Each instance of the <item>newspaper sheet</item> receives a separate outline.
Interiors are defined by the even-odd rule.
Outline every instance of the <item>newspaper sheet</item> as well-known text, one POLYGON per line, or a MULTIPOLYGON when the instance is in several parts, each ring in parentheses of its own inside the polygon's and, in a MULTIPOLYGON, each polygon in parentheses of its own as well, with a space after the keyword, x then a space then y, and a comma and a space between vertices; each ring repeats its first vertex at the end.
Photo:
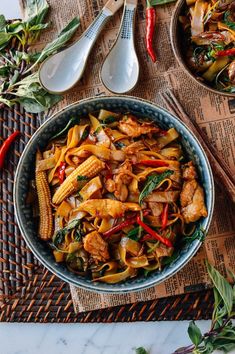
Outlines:
MULTIPOLYGON (((210 141, 217 149, 231 169, 235 174, 235 98, 228 98, 213 94, 206 90, 201 88, 184 73, 176 61, 170 45, 169 23, 174 5, 165 5, 157 9, 158 18, 155 45, 158 58, 157 63, 153 64, 146 53, 145 44, 145 0, 139 0, 137 15, 135 42, 141 69, 139 82, 132 95, 150 100, 164 107, 164 105, 159 94, 167 88, 172 88, 183 104, 186 111, 200 126, 206 133, 210 141)), ((217 186, 216 191, 215 211, 209 233, 204 244, 193 259, 177 274, 161 284, 146 290, 119 295, 101 294, 88 291, 71 286, 71 289, 75 310, 81 312, 129 303, 143 301, 205 289, 211 286, 205 267, 206 257, 226 277, 226 268, 235 271, 235 207, 227 198, 223 190, 223 186, 217 186)), ((66 105, 90 96, 110 94, 102 85, 99 76, 99 72, 102 62, 115 40, 119 29, 122 12, 122 8, 108 24, 100 36, 92 51, 83 77, 73 90, 64 96, 64 100, 60 102, 54 111, 58 110, 66 105)), ((80 16, 81 24, 75 39, 81 34, 98 14, 106 0, 49 0, 51 8, 50 17, 52 23, 51 30, 46 30, 40 39, 40 43, 32 49, 36 50, 48 42, 75 16, 80 16)))

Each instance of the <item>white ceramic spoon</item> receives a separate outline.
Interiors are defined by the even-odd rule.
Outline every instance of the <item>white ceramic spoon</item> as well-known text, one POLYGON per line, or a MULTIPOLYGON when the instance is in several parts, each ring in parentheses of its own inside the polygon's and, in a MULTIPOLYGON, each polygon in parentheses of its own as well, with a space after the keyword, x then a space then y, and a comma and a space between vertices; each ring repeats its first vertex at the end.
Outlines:
POLYGON ((126 0, 125 2, 123 15, 119 33, 117 39, 103 63, 100 74, 102 82, 108 90, 114 93, 125 93, 132 90, 136 86, 139 76, 139 64, 135 49, 134 40, 134 35, 135 17, 138 0, 126 0))
POLYGON ((39 77, 41 84, 47 91, 55 93, 62 93, 73 87, 81 77, 84 71, 89 54, 97 38, 103 28, 107 22, 119 9, 123 4, 125 0, 109 0, 105 5, 97 17, 82 35, 76 43, 64 50, 54 55, 53 55, 43 62, 39 70, 39 77))

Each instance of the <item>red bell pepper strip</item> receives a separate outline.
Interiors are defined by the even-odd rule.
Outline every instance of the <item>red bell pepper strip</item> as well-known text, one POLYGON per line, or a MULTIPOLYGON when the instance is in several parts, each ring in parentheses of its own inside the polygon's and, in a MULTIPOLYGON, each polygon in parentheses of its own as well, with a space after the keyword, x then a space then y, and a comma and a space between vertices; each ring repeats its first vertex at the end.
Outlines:
POLYGON ((152 167, 161 167, 168 166, 170 165, 166 162, 161 160, 143 160, 138 163, 141 164, 152 167))
POLYGON ((222 50, 218 51, 216 54, 217 57, 231 56, 235 56, 235 48, 230 48, 232 49, 222 50))
POLYGON ((62 161, 59 166, 58 173, 59 183, 62 184, 65 178, 65 173, 66 163, 62 161))
POLYGON ((153 62, 156 62, 156 55, 154 51, 153 44, 154 31, 156 23, 156 13, 155 9, 152 5, 150 0, 147 0, 146 17, 146 45, 148 53, 151 58, 153 62))
MULTIPOLYGON (((109 230, 104 233, 103 234, 104 237, 108 237, 117 232, 128 226, 135 224, 137 221, 137 217, 135 216, 133 217, 127 218, 126 220, 119 224, 113 227, 109 230)), ((144 217, 145 216, 149 214, 149 210, 145 210, 143 213, 144 217)))
POLYGON ((137 223, 150 235, 155 239, 166 245, 168 247, 173 247, 173 246, 170 240, 160 235, 156 232, 153 230, 141 220, 139 216, 137 218, 137 223))
POLYGON ((170 204, 166 203, 163 210, 161 214, 162 228, 163 229, 165 229, 166 225, 167 227, 168 215, 169 205, 170 204))
POLYGON ((12 143, 20 133, 19 131, 16 131, 13 133, 5 140, 0 148, 0 169, 4 168, 3 167, 6 155, 12 143))

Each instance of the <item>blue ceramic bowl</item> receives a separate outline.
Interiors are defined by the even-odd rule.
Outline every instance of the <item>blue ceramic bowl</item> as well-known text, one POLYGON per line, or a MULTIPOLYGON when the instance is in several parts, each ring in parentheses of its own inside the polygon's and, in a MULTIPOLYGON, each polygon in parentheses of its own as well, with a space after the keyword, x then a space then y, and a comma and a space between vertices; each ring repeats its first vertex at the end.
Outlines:
POLYGON ((201 243, 198 239, 182 249, 177 259, 167 266, 161 271, 154 271, 147 277, 141 276, 131 279, 119 284, 109 284, 93 282, 69 271, 66 266, 55 262, 50 248, 43 242, 38 237, 30 206, 26 204, 26 197, 29 181, 34 176, 35 154, 37 147, 44 148, 51 137, 65 126, 69 119, 73 116, 82 117, 86 116, 91 112, 97 111, 103 108, 111 111, 124 112, 130 112, 139 117, 148 117, 154 120, 160 126, 165 129, 174 126, 181 135, 182 143, 190 159, 192 159, 197 167, 206 195, 206 203, 208 211, 208 217, 201 219, 197 226, 207 232, 211 221, 214 203, 214 186, 212 172, 206 155, 196 137, 189 130, 185 124, 165 110, 150 102, 144 100, 126 96, 116 96, 114 97, 102 97, 90 98, 71 105, 61 110, 46 121, 36 132, 26 146, 19 162, 15 177, 14 190, 14 200, 16 217, 22 234, 28 246, 41 263, 60 278, 65 281, 80 287, 95 291, 114 293, 127 292, 134 291, 150 287, 164 281, 178 271, 190 260, 200 247, 201 243))

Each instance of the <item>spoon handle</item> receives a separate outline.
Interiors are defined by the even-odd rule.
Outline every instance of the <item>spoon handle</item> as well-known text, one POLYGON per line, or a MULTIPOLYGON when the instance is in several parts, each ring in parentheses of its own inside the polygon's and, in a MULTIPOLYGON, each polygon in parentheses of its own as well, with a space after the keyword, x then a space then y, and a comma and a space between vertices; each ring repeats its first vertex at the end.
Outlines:
POLYGON ((119 33, 118 38, 119 36, 118 40, 131 40, 133 43, 134 39, 135 17, 138 0, 125 0, 124 10, 123 12, 123 16, 119 33))
POLYGON ((83 34, 83 36, 92 42, 93 45, 99 35, 103 28, 106 24, 109 18, 115 14, 123 4, 125 0, 109 0, 102 9, 98 15, 88 28, 87 28, 83 34))
POLYGON ((124 0, 109 0, 105 5, 103 9, 108 9, 112 14, 113 15, 119 10, 124 3, 124 0))

